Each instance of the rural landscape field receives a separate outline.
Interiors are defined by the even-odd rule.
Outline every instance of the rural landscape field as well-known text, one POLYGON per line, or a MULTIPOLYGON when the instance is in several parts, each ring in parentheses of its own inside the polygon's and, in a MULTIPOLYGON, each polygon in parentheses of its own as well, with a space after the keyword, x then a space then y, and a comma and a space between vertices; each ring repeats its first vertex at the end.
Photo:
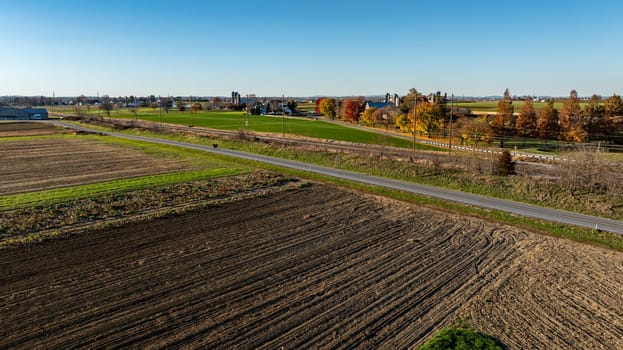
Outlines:
POLYGON ((623 350, 623 90, 622 1, 530 1, 520 3, 487 0, 450 3, 399 0, 388 4, 371 1, 184 1, 0 1, 0 153, 0 349, 372 349, 461 350, 586 349, 623 350))
POLYGON ((26 150, 17 158, 14 152, 3 152, 1 161, 10 180, 0 186, 1 219, 0 304, 4 310, 0 325, 0 348, 138 347, 147 348, 387 348, 417 348, 443 328, 465 323, 509 348, 615 349, 623 347, 623 256, 616 251, 552 237, 516 227, 265 170, 194 152, 97 135, 76 135, 41 123, 3 124, 3 148, 26 150))

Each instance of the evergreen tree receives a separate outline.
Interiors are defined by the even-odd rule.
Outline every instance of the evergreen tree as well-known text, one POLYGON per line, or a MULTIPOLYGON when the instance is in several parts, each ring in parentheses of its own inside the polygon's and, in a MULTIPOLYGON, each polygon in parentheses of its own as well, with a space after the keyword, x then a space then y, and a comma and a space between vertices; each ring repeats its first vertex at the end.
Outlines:
POLYGON ((504 150, 498 158, 496 169, 496 174, 502 176, 515 175, 515 162, 513 162, 511 154, 508 150, 504 150))

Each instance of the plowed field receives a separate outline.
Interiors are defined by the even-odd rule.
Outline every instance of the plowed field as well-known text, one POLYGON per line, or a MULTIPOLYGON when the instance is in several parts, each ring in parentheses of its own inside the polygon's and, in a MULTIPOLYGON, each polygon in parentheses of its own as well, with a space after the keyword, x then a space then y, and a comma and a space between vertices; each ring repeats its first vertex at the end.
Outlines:
POLYGON ((51 242, 0 251, 0 348, 44 348, 103 347, 244 349, 357 348, 407 349, 421 344, 439 328, 467 315, 473 325, 516 349, 618 349, 623 348, 623 254, 529 233, 475 219, 450 215, 397 202, 317 184, 245 201, 237 201, 183 214, 51 242))
POLYGON ((50 124, 38 122, 0 122, 0 138, 4 137, 19 136, 33 136, 57 134, 65 133, 69 133, 71 131, 64 129, 60 128, 50 124))
POLYGON ((0 155, 0 173, 2 177, 0 184, 0 195, 47 189, 82 184, 176 171, 190 168, 185 163, 156 157, 130 149, 79 138, 44 138, 39 139, 12 141, 5 141, 0 144, 2 148, 0 155))

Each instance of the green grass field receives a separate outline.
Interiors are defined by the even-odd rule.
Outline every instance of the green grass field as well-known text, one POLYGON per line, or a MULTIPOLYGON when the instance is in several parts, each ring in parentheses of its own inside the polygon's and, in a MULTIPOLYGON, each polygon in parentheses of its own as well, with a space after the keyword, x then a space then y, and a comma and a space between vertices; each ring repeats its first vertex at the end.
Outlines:
MULTIPOLYGON (((472 112, 483 113, 488 113, 495 114, 497 111, 499 101, 480 101, 476 102, 461 102, 453 104, 458 107, 464 107, 469 108, 472 112)), ((545 107, 548 104, 545 102, 541 102, 533 101, 533 105, 536 110, 539 110, 545 107)), ((515 108, 515 112, 519 112, 524 102, 522 101, 513 101, 513 105, 515 108)), ((560 111, 563 106, 563 102, 555 102, 553 107, 560 111)), ((580 107, 584 108, 587 103, 583 102, 580 102, 580 107)))
POLYGON ((316 106, 315 102, 299 102, 297 106, 297 110, 304 113, 309 112, 315 112, 315 106, 316 106))
MULTIPOLYGON (((190 113, 190 111, 181 112, 171 109, 168 114, 163 110, 161 114, 159 109, 143 108, 137 111, 136 115, 128 109, 119 109, 111 112, 111 117, 145 120, 182 125, 189 125, 224 130, 243 130, 247 129, 255 132, 282 133, 317 138, 360 143, 377 144, 407 148, 413 147, 411 141, 395 137, 387 136, 372 132, 348 127, 324 121, 305 118, 296 118, 276 116, 259 116, 247 115, 243 112, 207 111, 190 113)), ((70 107, 64 107, 63 109, 57 108, 55 112, 66 113, 73 113, 74 109, 70 107)), ((417 144, 417 149, 440 150, 440 148, 417 144)), ((91 113, 84 110, 90 115, 97 115, 106 116, 102 111, 92 109, 91 113)))

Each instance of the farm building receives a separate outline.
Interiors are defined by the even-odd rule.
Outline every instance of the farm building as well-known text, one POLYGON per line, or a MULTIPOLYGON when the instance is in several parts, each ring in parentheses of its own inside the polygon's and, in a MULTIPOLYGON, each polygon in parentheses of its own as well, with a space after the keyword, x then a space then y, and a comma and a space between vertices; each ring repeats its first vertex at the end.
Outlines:
POLYGON ((366 110, 370 108, 372 108, 381 109, 385 107, 390 106, 394 107, 394 103, 390 102, 374 102, 368 101, 370 102, 366 102, 365 107, 366 110))
POLYGON ((14 108, 0 107, 0 120, 37 120, 48 119, 48 110, 41 108, 30 108, 20 109, 14 108))

